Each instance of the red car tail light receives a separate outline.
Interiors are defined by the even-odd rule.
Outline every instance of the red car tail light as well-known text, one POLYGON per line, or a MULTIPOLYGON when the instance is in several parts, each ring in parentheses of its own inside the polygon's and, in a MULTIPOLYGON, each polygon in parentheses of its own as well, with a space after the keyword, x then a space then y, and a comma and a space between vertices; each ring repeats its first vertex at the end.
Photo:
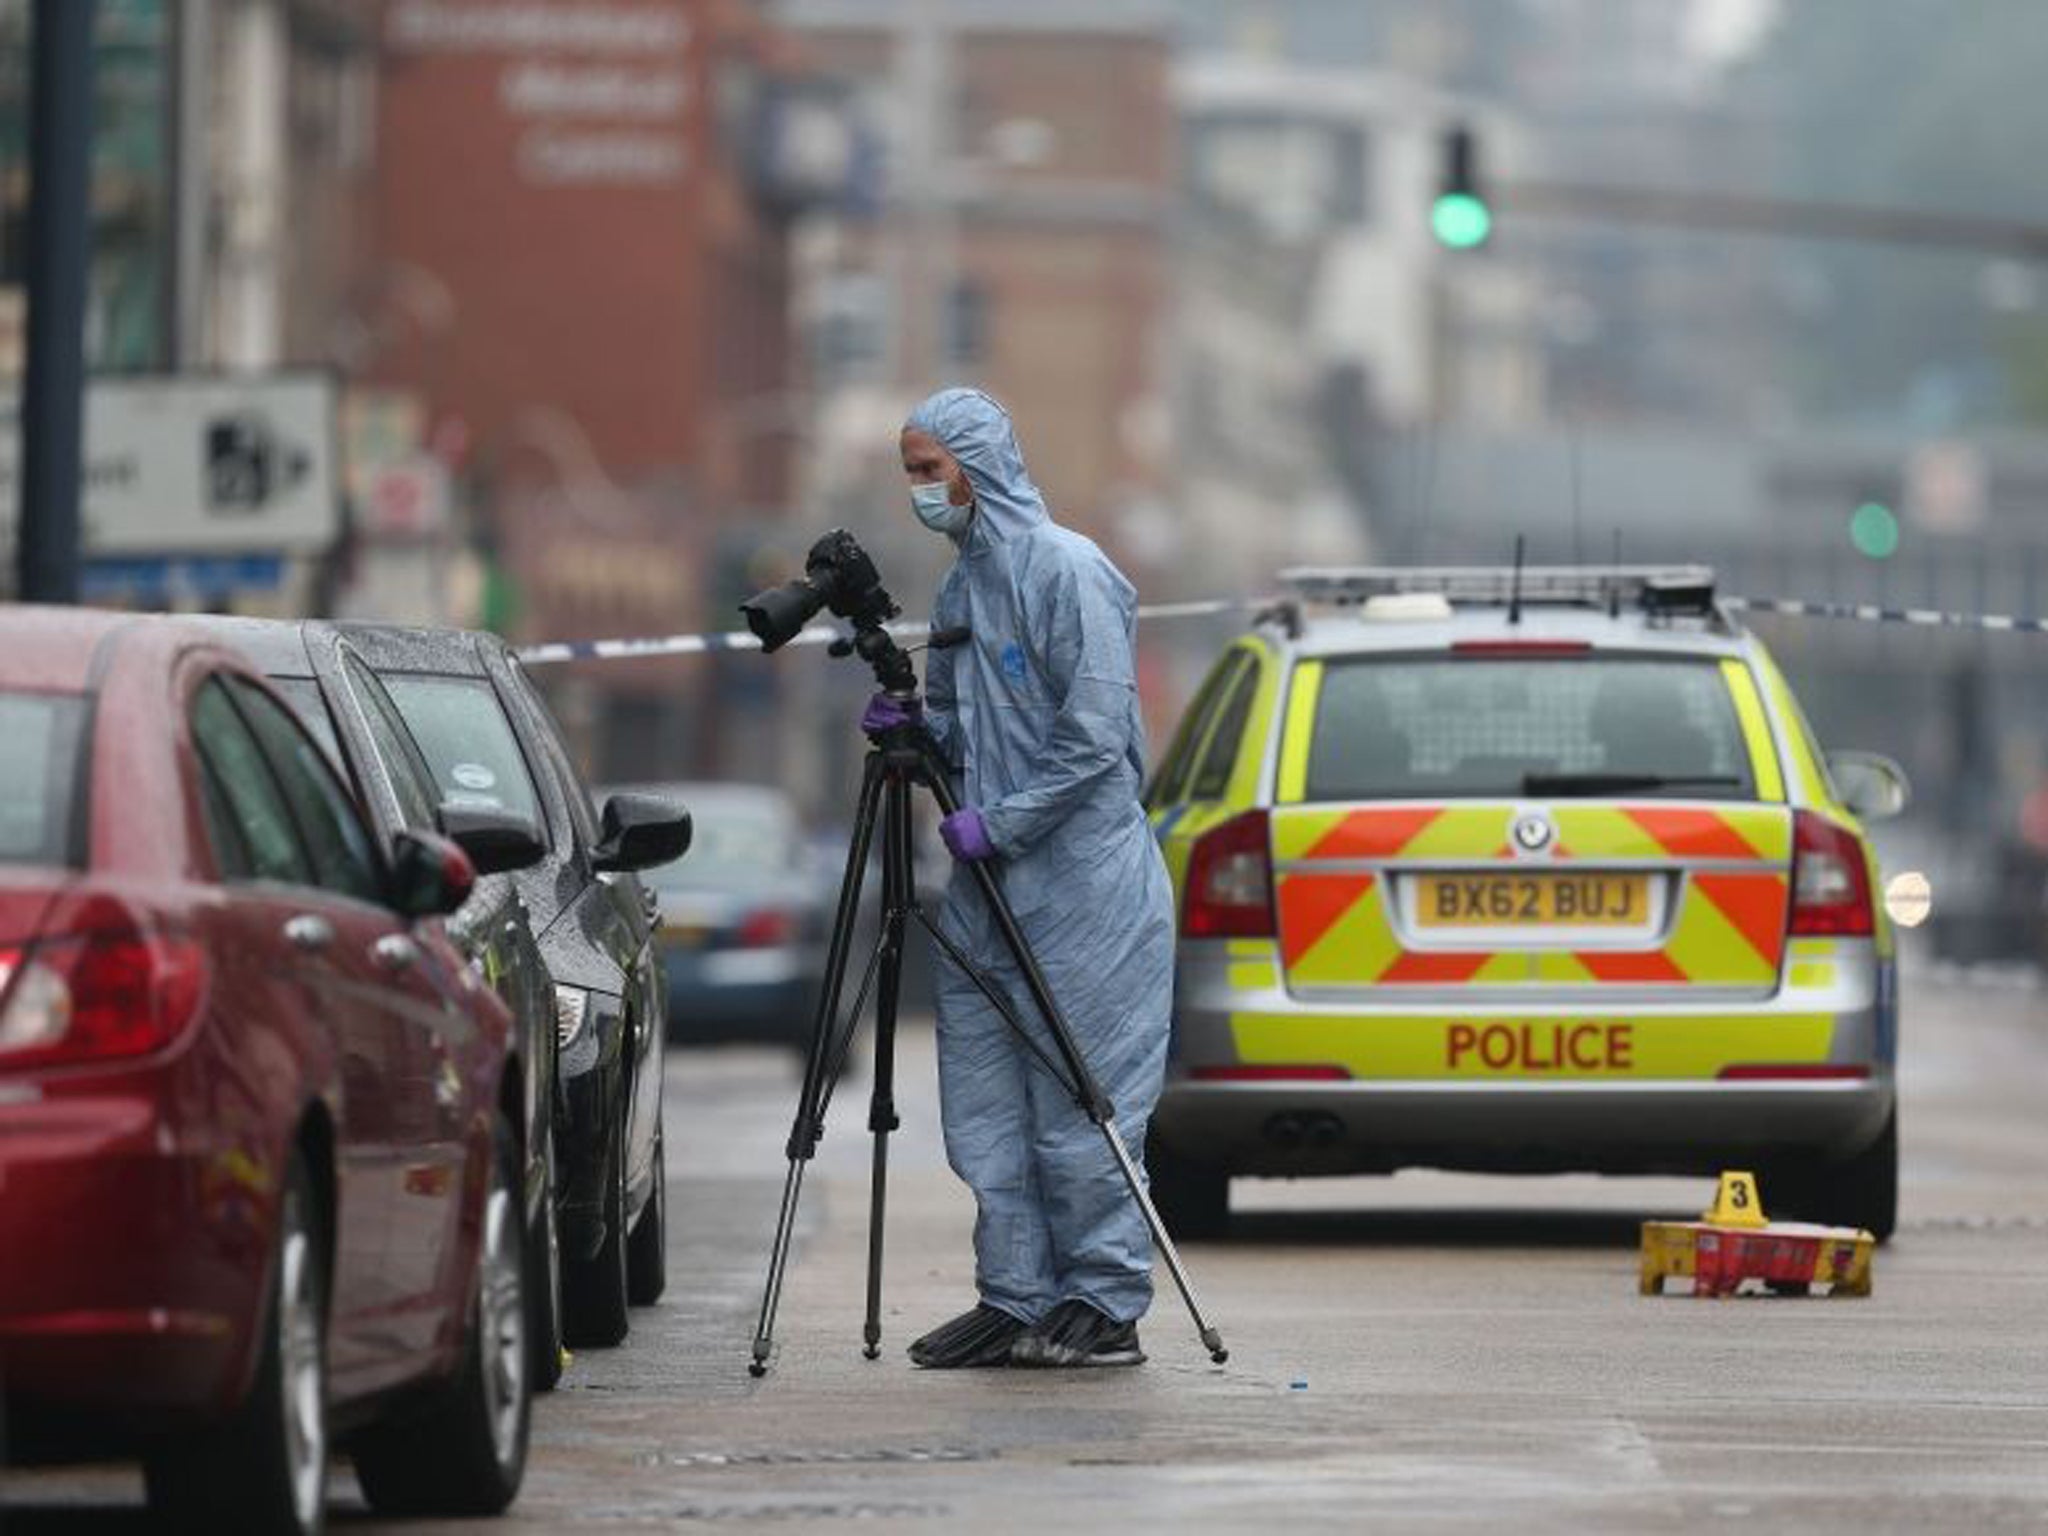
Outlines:
POLYGON ((1790 933, 1795 936, 1870 936, 1874 931, 1874 909, 1867 865, 1862 844, 1854 834, 1811 811, 1795 811, 1792 907, 1790 933))
POLYGON ((148 1054, 174 1041, 198 1016, 206 994, 209 970, 204 949, 190 938, 140 929, 123 913, 109 926, 44 938, 17 951, 0 952, 0 1068, 15 1069, 122 1059, 148 1054))
POLYGON ((796 934, 796 923, 791 913, 782 909, 763 908, 750 912, 734 931, 733 944, 747 948, 767 948, 783 946, 794 941, 796 934))
POLYGON ((1267 813, 1256 809, 1229 820, 1198 839, 1191 850, 1185 883, 1183 933, 1189 937, 1271 938, 1276 934, 1267 813))

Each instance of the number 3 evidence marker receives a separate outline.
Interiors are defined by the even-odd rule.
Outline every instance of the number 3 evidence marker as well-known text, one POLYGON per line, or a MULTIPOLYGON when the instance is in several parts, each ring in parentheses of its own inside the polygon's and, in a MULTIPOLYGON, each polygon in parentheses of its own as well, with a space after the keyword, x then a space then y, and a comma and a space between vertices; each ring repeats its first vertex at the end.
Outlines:
POLYGON ((1767 1220, 1754 1173, 1730 1170, 1721 1175, 1715 1204, 1698 1222, 1644 1222, 1642 1228, 1640 1290, 1643 1295, 1661 1295, 1666 1278, 1691 1276, 1694 1296, 1729 1296, 1748 1280, 1758 1281, 1769 1294, 1808 1294, 1814 1286, 1825 1286, 1830 1296, 1868 1296, 1871 1292, 1871 1265, 1875 1242, 1869 1231, 1767 1220))

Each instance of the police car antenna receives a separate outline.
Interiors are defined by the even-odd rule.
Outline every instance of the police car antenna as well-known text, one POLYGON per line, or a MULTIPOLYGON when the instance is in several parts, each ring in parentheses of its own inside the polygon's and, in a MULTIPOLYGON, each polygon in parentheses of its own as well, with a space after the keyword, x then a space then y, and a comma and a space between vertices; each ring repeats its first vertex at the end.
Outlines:
POLYGON ((1572 487, 1572 512, 1573 560, 1575 564, 1584 564, 1584 554, 1582 533, 1584 508, 1581 436, 1574 421, 1569 441, 1570 466, 1572 487))

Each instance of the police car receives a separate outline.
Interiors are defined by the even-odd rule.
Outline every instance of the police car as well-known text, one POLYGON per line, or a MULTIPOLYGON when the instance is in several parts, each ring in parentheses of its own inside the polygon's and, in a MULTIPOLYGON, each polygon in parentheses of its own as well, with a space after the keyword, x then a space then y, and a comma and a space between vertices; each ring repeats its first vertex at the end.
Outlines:
POLYGON ((1293 571, 1282 578, 1290 595, 1227 649, 1198 692, 1148 792, 1147 805, 1175 882, 1180 937, 1173 1060, 1148 1149, 1155 1199, 1175 1231, 1202 1236, 1225 1226, 1230 1178, 1380 1172, 1411 1166, 1499 1172, 1711 1173, 1727 1166, 1756 1167, 1771 1211, 1891 1233, 1897 1171, 1895 941, 1862 822, 1902 810, 1907 786, 1895 763, 1867 754, 1824 755, 1768 650, 1717 602, 1707 570, 1560 569, 1293 571))

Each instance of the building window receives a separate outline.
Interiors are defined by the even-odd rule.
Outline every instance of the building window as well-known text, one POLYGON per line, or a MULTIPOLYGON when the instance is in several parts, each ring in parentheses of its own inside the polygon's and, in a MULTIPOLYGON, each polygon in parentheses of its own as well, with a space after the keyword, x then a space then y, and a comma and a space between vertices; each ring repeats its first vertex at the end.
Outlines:
POLYGON ((948 363, 956 368, 978 366, 988 354, 992 300, 985 284, 971 279, 960 279, 953 284, 947 299, 945 322, 946 355, 948 363))
POLYGON ((873 273, 846 272, 831 278, 824 287, 811 335, 815 374, 820 387, 829 388, 874 381, 884 376, 889 360, 888 336, 894 308, 888 283, 873 273))
POLYGON ((1369 133, 1362 125, 1267 113, 1212 117, 1198 126, 1192 135, 1189 162, 1197 202, 1212 213, 1248 225, 1267 238, 1290 242, 1316 240, 1339 228, 1363 225, 1370 217, 1369 133))

